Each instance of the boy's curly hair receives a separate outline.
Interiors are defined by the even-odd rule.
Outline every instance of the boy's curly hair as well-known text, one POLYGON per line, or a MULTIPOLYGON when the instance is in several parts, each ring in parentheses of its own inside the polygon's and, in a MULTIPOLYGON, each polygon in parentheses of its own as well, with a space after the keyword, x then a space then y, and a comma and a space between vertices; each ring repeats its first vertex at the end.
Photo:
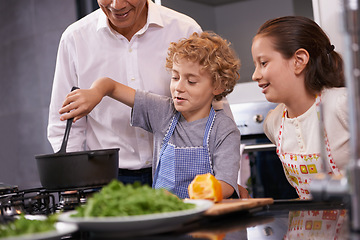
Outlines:
POLYGON ((232 92, 235 85, 240 77, 239 71, 240 67, 240 61, 235 52, 230 46, 229 42, 213 32, 206 31, 199 34, 195 32, 188 38, 182 39, 176 43, 173 41, 168 49, 168 55, 166 59, 166 69, 171 70, 174 62, 179 62, 179 60, 184 59, 194 62, 198 62, 203 68, 207 72, 211 75, 215 87, 224 89, 224 92, 215 96, 215 100, 220 100, 228 94, 232 92))

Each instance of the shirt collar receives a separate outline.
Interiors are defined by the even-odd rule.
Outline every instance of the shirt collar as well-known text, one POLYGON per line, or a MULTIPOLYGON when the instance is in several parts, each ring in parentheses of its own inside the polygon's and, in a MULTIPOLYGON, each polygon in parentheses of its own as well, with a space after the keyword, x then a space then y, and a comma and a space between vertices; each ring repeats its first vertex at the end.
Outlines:
POLYGON ((154 24, 159 26, 162 27, 164 26, 159 9, 160 7, 150 0, 148 0, 148 14, 147 25, 154 24))
MULTIPOLYGON (((165 26, 164 25, 159 11, 159 7, 153 2, 150 0, 147 1, 148 7, 148 14, 147 21, 145 25, 142 29, 138 31, 138 34, 142 34, 148 29, 149 25, 157 25, 161 27, 165 26)), ((110 32, 114 32, 113 31, 108 22, 108 20, 104 12, 100 9, 96 10, 99 11, 99 16, 96 30, 98 31, 102 29, 108 29, 110 32)))
POLYGON ((110 31, 110 28, 108 24, 108 20, 105 14, 102 10, 102 9, 99 8, 97 11, 98 11, 98 15, 99 15, 98 19, 97 28, 96 30, 98 31, 102 29, 109 29, 110 31))

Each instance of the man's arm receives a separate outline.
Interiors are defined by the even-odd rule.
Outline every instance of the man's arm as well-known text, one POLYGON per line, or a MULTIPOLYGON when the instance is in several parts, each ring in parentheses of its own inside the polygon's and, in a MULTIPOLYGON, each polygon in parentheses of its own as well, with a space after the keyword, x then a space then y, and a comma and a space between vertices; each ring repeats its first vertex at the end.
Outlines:
MULTIPOLYGON (((78 86, 79 83, 76 69, 74 61, 75 57, 74 56, 75 51, 72 43, 65 39, 63 35, 60 41, 56 63, 49 110, 49 114, 47 132, 48 139, 54 151, 57 152, 60 148, 64 136, 65 124, 59 120, 59 109, 61 108, 64 98, 71 90, 72 86, 78 86)), ((72 128, 67 148, 68 151, 81 151, 86 149, 86 137, 85 133, 87 128, 87 122, 85 118, 77 122, 72 128)))

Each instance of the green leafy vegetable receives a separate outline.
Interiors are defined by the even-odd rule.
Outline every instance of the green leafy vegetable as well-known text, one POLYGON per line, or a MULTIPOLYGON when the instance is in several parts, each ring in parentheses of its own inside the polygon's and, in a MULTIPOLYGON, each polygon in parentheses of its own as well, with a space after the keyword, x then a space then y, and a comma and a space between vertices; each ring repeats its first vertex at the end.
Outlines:
POLYGON ((56 230, 55 225, 55 224, 57 220, 57 215, 52 215, 47 218, 44 220, 33 220, 27 219, 24 215, 20 215, 20 217, 12 222, 11 222, 7 224, 1 224, 0 227, 0 238, 4 238, 6 237, 23 235, 28 234, 32 234, 51 231, 56 230))
POLYGON ((121 216, 127 216, 149 214, 176 211, 195 208, 195 205, 190 203, 185 203, 180 199, 162 189, 153 189, 147 185, 142 185, 138 183, 125 185, 116 180, 113 180, 99 192, 94 194, 85 205, 80 206, 76 208, 77 213, 72 215, 74 217, 98 217, 121 216))

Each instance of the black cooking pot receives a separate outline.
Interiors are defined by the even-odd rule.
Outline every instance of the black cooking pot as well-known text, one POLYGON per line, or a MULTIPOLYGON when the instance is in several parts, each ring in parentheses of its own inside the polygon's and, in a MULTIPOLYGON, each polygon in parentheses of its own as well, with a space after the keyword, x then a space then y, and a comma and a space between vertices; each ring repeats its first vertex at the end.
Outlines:
POLYGON ((43 187, 50 190, 74 188, 91 186, 104 185, 108 183, 113 179, 117 178, 118 170, 118 154, 119 148, 112 149, 108 149, 88 151, 72 152, 62 154, 57 153, 53 154, 41 155, 35 156, 39 173, 41 183, 43 187))
MULTIPOLYGON (((47 189, 51 190, 75 188, 82 187, 104 185, 108 183, 113 179, 117 178, 118 172, 118 154, 119 148, 86 151, 72 152, 67 153, 66 150, 67 143, 73 119, 68 119, 62 144, 60 150, 53 154, 39 155, 35 156, 42 186, 47 189)), ((72 90, 76 89, 75 86, 72 90)))

